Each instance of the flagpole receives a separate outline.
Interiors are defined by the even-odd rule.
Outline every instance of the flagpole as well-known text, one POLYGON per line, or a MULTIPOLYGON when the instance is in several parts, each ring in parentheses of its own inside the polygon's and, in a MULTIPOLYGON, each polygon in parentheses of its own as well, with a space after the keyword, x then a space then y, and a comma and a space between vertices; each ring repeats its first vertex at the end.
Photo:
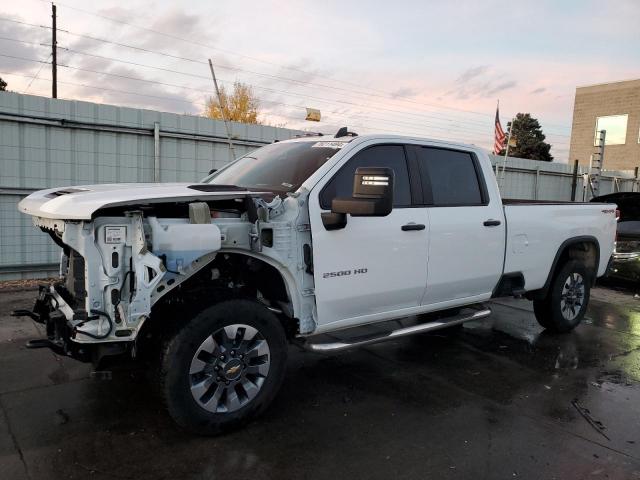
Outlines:
POLYGON ((505 150, 505 154, 503 160, 503 166, 501 174, 499 177, 499 187, 503 186, 506 170, 506 165, 507 161, 511 138, 515 120, 514 116, 511 121, 511 124, 509 129, 509 133, 505 150))
POLYGON ((509 150, 511 137, 515 119, 515 117, 513 117, 511 121, 511 125, 509 129, 509 133, 507 141, 507 145, 505 150, 504 161, 506 164, 506 158, 507 160, 509 150))
MULTIPOLYGON (((496 176, 499 180, 499 162, 496 162, 496 176)), ((499 98, 497 101, 497 107, 496 112, 499 112, 499 98)), ((494 145, 495 143, 495 136, 496 126, 494 123, 494 145)), ((494 152, 495 150, 495 145, 494 147, 494 152)))

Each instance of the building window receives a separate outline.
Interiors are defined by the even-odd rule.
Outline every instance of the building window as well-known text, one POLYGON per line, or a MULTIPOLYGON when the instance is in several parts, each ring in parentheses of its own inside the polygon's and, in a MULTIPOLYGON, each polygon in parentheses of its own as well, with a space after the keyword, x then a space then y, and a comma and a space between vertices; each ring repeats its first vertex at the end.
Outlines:
POLYGON ((622 115, 602 116, 596 118, 596 125, 594 139, 594 146, 597 146, 599 142, 599 132, 602 130, 606 130, 605 145, 622 145, 626 143, 626 137, 628 114, 622 115))

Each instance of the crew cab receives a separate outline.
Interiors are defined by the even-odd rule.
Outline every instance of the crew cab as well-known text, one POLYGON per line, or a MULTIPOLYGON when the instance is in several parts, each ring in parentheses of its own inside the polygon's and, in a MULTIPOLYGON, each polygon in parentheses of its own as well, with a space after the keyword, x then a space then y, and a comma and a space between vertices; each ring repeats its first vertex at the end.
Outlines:
POLYGON ((283 379, 289 341, 315 352, 329 352, 460 324, 490 315, 486 301, 499 296, 523 296, 533 301, 536 318, 545 329, 565 333, 578 325, 586 310, 593 281, 605 273, 614 245, 616 221, 614 204, 502 201, 488 155, 477 146, 390 135, 356 135, 342 128, 335 137, 311 136, 274 143, 251 152, 195 184, 116 184, 54 188, 30 194, 18 206, 26 214, 63 249, 60 281, 42 287, 33 311, 16 311, 46 325, 49 338, 31 341, 30 347, 46 346, 84 361, 126 356, 153 358, 167 410, 179 425, 196 432, 214 434, 239 425, 261 413, 273 399, 283 379))

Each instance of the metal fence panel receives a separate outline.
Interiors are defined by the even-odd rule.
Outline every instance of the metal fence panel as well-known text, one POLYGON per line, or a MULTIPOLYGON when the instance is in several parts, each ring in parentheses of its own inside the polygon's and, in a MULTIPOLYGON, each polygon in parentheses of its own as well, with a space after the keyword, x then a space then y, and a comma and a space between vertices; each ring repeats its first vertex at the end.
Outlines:
MULTIPOLYGON (((503 198, 518 199, 566 201, 571 201, 573 174, 573 165, 508 157, 505 164, 504 157, 490 156, 499 183, 503 198), (500 181, 502 175, 501 171, 505 166, 504 179, 500 181)), ((638 180, 634 175, 634 171, 611 171, 603 170, 601 178, 599 196, 619 191, 638 191, 638 180)), ((578 178, 576 192, 576 201, 583 201, 583 186, 582 174, 588 173, 588 169, 580 166, 578 172, 578 178)), ((593 197, 588 189, 584 194, 587 200, 593 197)))
MULTIPOLYGON (((103 183, 153 182, 155 177, 156 151, 154 128, 157 122, 159 129, 159 181, 164 182, 195 182, 207 175, 212 168, 219 168, 232 160, 223 122, 206 118, 84 102, 53 99, 0 91, 0 279, 39 277, 56 273, 55 265, 59 260, 59 250, 46 235, 33 228, 30 218, 17 212, 17 203, 31 191, 60 186, 103 183)), ((250 125, 230 122, 237 157, 262 145, 294 137, 303 132, 261 125, 250 125)))
MULTIPOLYGON (((84 102, 53 99, 0 91, 0 279, 39 277, 56 274, 59 250, 47 236, 32 227, 30 218, 19 213, 16 208, 21 198, 35 190, 60 186, 117 182, 152 182, 157 174, 161 182, 193 182, 207 175, 210 169, 220 167, 232 160, 223 122, 206 118, 84 102), (156 160, 155 124, 159 128, 159 155, 156 160)), ((569 201, 571 196, 572 166, 509 157, 507 161, 504 181, 500 184, 504 198, 513 198, 569 201)), ((236 156, 241 156, 262 145, 290 138, 303 132, 261 125, 250 125, 231 122, 236 156)), ((638 189, 633 172, 605 172, 601 180, 600 194, 638 189)), ((503 168, 503 158, 491 156, 494 167, 503 168)), ((582 200, 582 182, 579 177, 576 200, 582 200)))

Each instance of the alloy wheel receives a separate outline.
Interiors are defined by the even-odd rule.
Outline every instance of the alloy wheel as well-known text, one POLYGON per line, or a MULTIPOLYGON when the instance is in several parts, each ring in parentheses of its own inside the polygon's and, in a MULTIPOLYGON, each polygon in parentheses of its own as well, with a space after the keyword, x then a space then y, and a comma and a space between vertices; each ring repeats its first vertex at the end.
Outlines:
POLYGON ((219 329, 205 339, 195 352, 189 369, 189 382, 191 393, 194 399, 203 409, 215 413, 228 413, 238 410, 253 400, 259 392, 269 372, 270 362, 270 353, 269 346, 263 335, 254 327, 242 324, 232 324, 219 329))
POLYGON ((584 278, 578 273, 575 272, 570 274, 564 283, 561 295, 560 305, 562 314, 564 318, 570 321, 575 319, 579 314, 584 302, 585 292, 585 287, 584 278))

